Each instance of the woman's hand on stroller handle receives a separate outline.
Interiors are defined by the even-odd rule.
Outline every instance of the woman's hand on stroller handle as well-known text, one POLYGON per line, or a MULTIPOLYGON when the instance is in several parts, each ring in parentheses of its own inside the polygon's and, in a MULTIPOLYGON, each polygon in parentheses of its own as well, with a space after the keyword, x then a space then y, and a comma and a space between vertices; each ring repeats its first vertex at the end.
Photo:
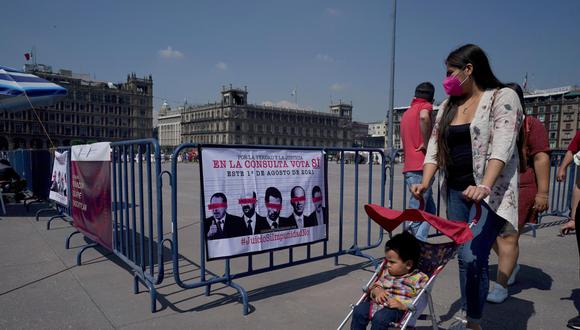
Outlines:
POLYGON ((475 186, 469 186, 463 191, 463 195, 467 201, 472 201, 478 203, 487 197, 491 194, 491 190, 490 187, 482 184, 475 186))
POLYGON ((421 183, 422 184, 415 184, 411 186, 410 191, 414 198, 418 199, 419 200, 423 200, 423 196, 424 192, 428 189, 428 187, 421 183))

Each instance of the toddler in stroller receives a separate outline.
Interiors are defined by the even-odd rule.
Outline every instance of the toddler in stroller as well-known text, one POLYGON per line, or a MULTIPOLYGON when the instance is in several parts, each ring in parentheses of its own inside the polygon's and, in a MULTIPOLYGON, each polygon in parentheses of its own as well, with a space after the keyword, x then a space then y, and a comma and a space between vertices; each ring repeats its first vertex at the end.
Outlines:
POLYGON ((384 329, 389 327, 391 323, 399 321, 403 316, 405 311, 412 307, 413 299, 428 282, 428 276, 417 269, 421 252, 421 248, 417 239, 407 231, 395 236, 385 244, 385 265, 377 280, 371 286, 368 291, 370 298, 354 307, 351 329, 365 329, 370 321, 372 325, 370 329, 384 329))
MULTIPOLYGON (((405 233, 394 236, 393 240, 398 237, 403 237, 419 247, 419 256, 414 264, 416 268, 414 271, 408 270, 412 274, 424 274, 416 281, 409 281, 415 293, 407 295, 407 299, 401 300, 394 295, 387 306, 400 307, 398 311, 392 312, 396 316, 389 319, 388 323, 379 325, 379 319, 372 327, 383 329, 390 327, 405 329, 414 325, 417 319, 425 308, 429 308, 433 329, 438 329, 431 293, 435 281, 448 262, 455 256, 459 245, 471 240, 474 236, 469 227, 476 224, 481 216, 481 206, 476 203, 476 214, 470 225, 464 222, 452 221, 433 215, 417 209, 408 209, 404 211, 398 211, 371 204, 367 204, 364 209, 370 218, 390 233, 406 221, 426 221, 443 235, 451 239, 451 242, 433 243, 419 241, 410 235, 405 233), (397 298, 402 304, 393 303, 393 298, 397 298)), ((372 315, 371 305, 370 301, 377 300, 372 296, 381 293, 377 290, 373 292, 377 284, 382 285, 380 280, 386 268, 388 272, 389 254, 377 269, 363 290, 363 294, 353 308, 339 326, 338 330, 342 328, 353 314, 362 313, 366 307, 367 313, 367 323, 361 323, 356 328, 354 318, 352 325, 355 329, 364 329, 371 318, 370 316, 380 318, 379 314, 372 315)), ((399 255, 404 263, 404 259, 408 258, 399 255)), ((390 240, 385 249, 389 249, 390 240)))

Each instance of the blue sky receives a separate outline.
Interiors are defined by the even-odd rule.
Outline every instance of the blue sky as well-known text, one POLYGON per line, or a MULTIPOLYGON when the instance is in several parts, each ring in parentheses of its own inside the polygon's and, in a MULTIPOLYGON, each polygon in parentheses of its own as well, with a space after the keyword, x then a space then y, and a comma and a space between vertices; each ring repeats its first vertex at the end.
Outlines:
MULTIPOLYGON (((353 101, 355 120, 368 121, 382 120, 385 116, 388 92, 392 2, 388 0, 286 1, 92 1, 57 1, 13 1, 3 4, 3 17, 0 23, 0 65, 21 68, 25 61, 23 54, 35 45, 38 62, 52 65, 54 69, 66 68, 93 75, 99 80, 118 82, 124 80, 130 71, 142 76, 153 74, 155 111, 166 98, 171 105, 182 103, 185 98, 191 103, 204 103, 217 100, 222 85, 248 86, 250 103, 269 102, 283 104, 295 101, 290 93, 296 86, 299 106, 326 112, 331 99, 353 101)), ((445 71, 443 60, 452 49, 468 42, 478 44, 488 53, 495 73, 501 80, 521 82, 528 71, 529 88, 536 89, 580 84, 580 0, 522 1, 398 0, 395 96, 395 106, 408 104, 418 82, 431 81, 436 85, 436 100, 444 99, 441 84, 445 71)))

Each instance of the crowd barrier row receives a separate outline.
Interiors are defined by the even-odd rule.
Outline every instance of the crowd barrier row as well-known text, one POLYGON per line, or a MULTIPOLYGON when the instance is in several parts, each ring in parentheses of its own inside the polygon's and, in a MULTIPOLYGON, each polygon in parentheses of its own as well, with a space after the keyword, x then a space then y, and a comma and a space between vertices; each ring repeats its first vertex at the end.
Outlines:
MULTIPOLYGON (((534 238, 537 234, 537 230, 541 225, 543 218, 548 217, 557 217, 568 218, 571 209, 572 197, 574 186, 577 179, 577 173, 576 166, 570 165, 567 170, 565 179, 560 182, 556 180, 558 168, 562 162, 566 153, 566 150, 554 150, 550 152, 549 189, 548 209, 537 216, 537 223, 525 223, 530 229, 534 238)), ((442 197, 440 193, 440 184, 442 178, 440 174, 437 174, 433 184, 433 198, 436 205, 436 214, 440 216, 443 211, 441 207, 441 203, 442 197)), ((401 189, 403 197, 402 200, 402 209, 406 209, 410 196, 409 191, 403 182, 401 189)), ((401 156, 404 150, 400 149, 396 151, 396 157, 401 156)), ((438 235, 438 233, 430 235, 433 236, 438 235)))
MULTIPOLYGON (((189 251, 199 256, 199 276, 189 281, 181 278, 180 265, 180 230, 178 224, 178 190, 180 183, 178 161, 180 153, 217 145, 182 144, 173 151, 170 170, 162 170, 159 144, 153 139, 111 142, 111 168, 113 253, 131 269, 134 277, 134 293, 139 292, 139 282, 150 291, 151 311, 157 311, 157 286, 163 282, 165 273, 164 257, 171 259, 173 279, 178 286, 187 289, 204 287, 206 296, 210 294, 212 285, 220 283, 237 290, 241 299, 244 315, 249 314, 249 298, 246 290, 233 280, 245 277, 330 258, 338 265, 339 256, 348 254, 365 258, 376 264, 377 260, 364 252, 380 246, 383 241, 383 231, 372 225, 370 218, 360 219, 359 211, 365 203, 373 203, 393 208, 406 208, 409 193, 403 183, 395 189, 395 174, 401 167, 394 162, 400 151, 385 155, 382 149, 366 148, 329 148, 281 147, 286 150, 321 150, 325 153, 324 166, 327 175, 331 154, 338 159, 339 177, 333 179, 338 186, 337 215, 328 221, 337 225, 336 235, 323 242, 306 244, 304 257, 298 258, 293 247, 276 250, 276 259, 273 251, 259 253, 267 258, 267 265, 255 266, 256 255, 227 258, 221 261, 208 261, 214 263, 223 263, 223 275, 217 275, 209 271, 207 267, 204 233, 204 205, 199 205, 199 233, 198 251, 189 251), (163 181, 166 176, 170 185, 171 234, 164 238, 163 181), (356 161, 352 164, 346 165, 345 153, 354 153, 354 159, 358 160, 358 155, 367 154, 370 161, 363 163, 356 161), (235 258, 238 266, 242 260, 245 265, 241 271, 235 272, 231 264, 235 258), (352 221, 353 236, 345 237, 346 225, 352 221), (394 205, 395 194, 402 194, 402 206, 394 205), (362 167, 367 167, 366 182, 359 180, 362 167), (345 181, 346 174, 354 176, 354 184, 348 185, 345 181), (353 199, 345 199, 345 191, 353 192, 353 199), (329 241, 336 242, 334 249, 329 247, 329 241), (285 253, 284 262, 279 262, 281 253, 285 253), (379 194, 374 193, 378 188, 379 194)), ((566 152, 556 151, 551 154, 550 209, 540 216, 565 216, 570 209, 571 198, 575 177, 575 168, 571 165, 565 182, 556 182, 555 177, 558 166, 566 152)), ((69 206, 59 206, 58 215, 51 217, 49 221, 59 217, 70 220, 71 212, 70 198, 69 206)), ((88 238, 89 243, 81 248, 77 255, 77 264, 81 264, 81 255, 86 249, 98 246, 88 238)), ((438 189, 434 189, 438 215, 441 211, 441 199, 438 189)), ((280 149, 273 146, 243 146, 261 149, 280 149)), ((66 238, 66 245, 68 249, 71 237, 79 232, 75 231, 66 238)), ((190 187, 184 187, 190 200, 193 192, 190 187)), ((70 150, 70 147, 61 147, 60 151, 70 150)), ((535 237, 536 224, 532 228, 535 237)), ((204 200, 200 189, 200 200, 204 200)), ((439 186, 437 178, 434 185, 439 186)))

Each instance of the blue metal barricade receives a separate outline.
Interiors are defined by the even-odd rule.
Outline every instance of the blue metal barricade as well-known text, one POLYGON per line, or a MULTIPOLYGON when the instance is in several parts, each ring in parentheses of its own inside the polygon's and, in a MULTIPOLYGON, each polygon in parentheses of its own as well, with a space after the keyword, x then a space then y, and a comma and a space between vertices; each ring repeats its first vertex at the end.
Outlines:
MULTIPOLYGON (((56 151, 61 153, 68 152, 67 162, 66 166, 68 171, 67 180, 67 190, 69 193, 67 206, 52 201, 49 207, 40 209, 36 213, 36 221, 39 221, 39 217, 43 214, 49 212, 51 213, 56 212, 57 214, 50 217, 47 222, 47 230, 49 230, 52 222, 56 219, 61 219, 67 222, 72 222, 71 206, 72 200, 72 196, 70 195, 71 189, 71 146, 61 146, 56 148, 56 151)), ((51 165, 55 164, 54 163, 54 153, 51 153, 51 165)), ((67 239, 65 247, 69 249, 70 235, 68 239, 67 239)), ((46 188, 50 189, 49 187, 46 188)))
MULTIPOLYGON (((273 250, 245 256, 224 259, 224 274, 220 276, 212 274, 207 270, 204 232, 203 227, 204 206, 200 204, 199 211, 200 228, 199 243, 199 279, 186 283, 181 277, 179 260, 180 256, 179 249, 178 210, 177 206, 178 194, 178 157, 183 150, 194 148, 215 147, 215 145, 182 144, 174 150, 172 157, 171 172, 164 172, 170 177, 171 187, 171 217, 172 229, 171 244, 173 263, 173 274, 176 284, 186 289, 205 287, 205 292, 208 296, 213 284, 222 283, 236 289, 242 298, 244 316, 249 313, 248 296, 245 289, 233 281, 235 279, 329 258, 334 258, 337 265, 339 256, 349 254, 364 257, 376 263, 375 258, 364 253, 364 251, 379 246, 383 238, 383 231, 377 226, 371 226, 371 219, 367 217, 366 221, 361 221, 359 216, 360 204, 375 203, 384 206, 385 201, 386 167, 387 161, 382 149, 332 148, 287 147, 259 146, 231 146, 245 148, 268 149, 305 150, 322 150, 325 155, 325 172, 328 176, 329 156, 333 154, 337 154, 340 177, 334 177, 332 183, 339 193, 338 202, 338 214, 333 216, 329 213, 330 218, 338 221, 338 232, 334 236, 329 238, 335 246, 331 250, 328 241, 306 244, 304 258, 297 258, 294 252, 297 248, 290 247, 281 249, 275 253, 286 253, 286 262, 276 263, 273 250), (361 166, 368 166, 368 177, 367 198, 361 201, 361 190, 359 186, 360 175, 359 170, 361 166), (354 153, 354 164, 348 167, 353 171, 352 186, 345 183, 346 172, 345 159, 345 153, 354 153), (246 258, 246 265, 240 272, 234 273, 231 266, 231 260, 242 260, 246 258), (344 238, 348 220, 352 220, 352 226, 353 235, 351 241, 344 238), (258 256, 268 257, 264 267, 256 267, 253 259, 258 256), (374 154, 378 155, 380 166, 377 170, 373 164, 374 154), (368 164, 359 164, 359 159, 364 159, 367 154, 368 164), (345 192, 352 193, 352 200, 345 200, 345 192), (380 171, 379 180, 373 178, 373 172, 380 171), (352 209, 352 217, 344 209, 348 207, 352 209), (375 190, 380 193, 377 200, 375 190), (371 228, 375 228, 376 232, 374 236, 371 228), (314 255, 313 250, 322 251, 314 255)), ((389 207, 392 203, 392 198, 389 198, 389 207)), ((328 231, 330 236, 336 231, 328 231)), ((349 181, 351 177, 349 172, 349 181)))
POLYGON ((573 163, 569 166, 566 172, 566 177, 562 182, 557 181, 557 175, 558 169, 562 162, 567 151, 565 150, 552 150, 550 157, 550 168, 549 191, 549 209, 538 216, 538 224, 530 224, 533 231, 534 238, 536 234, 536 227, 540 224, 542 219, 547 216, 562 217, 568 218, 570 212, 577 172, 576 168, 577 166, 573 163))
POLYGON ((163 219, 161 163, 160 149, 156 139, 143 139, 142 140, 124 141, 111 143, 112 154, 111 163, 113 230, 113 253, 131 268, 134 274, 134 292, 138 293, 139 281, 149 289, 152 313, 156 311, 157 291, 155 285, 162 283, 164 276, 163 237, 163 219))
MULTIPOLYGON (((538 226, 543 218, 548 216, 557 217, 568 217, 571 209, 571 205, 574 187, 576 180, 577 171, 574 162, 569 166, 566 173, 566 178, 561 182, 556 181, 558 168, 561 164, 567 150, 553 150, 550 154, 550 167, 549 190, 549 206, 548 210, 539 215, 537 224, 527 224, 532 230, 533 237, 536 237, 536 231, 538 226)), ((440 184, 441 176, 437 174, 437 178, 433 184, 433 195, 436 203, 437 211, 437 215, 440 215, 442 211, 441 206, 440 184)), ((402 210, 407 207, 409 196, 409 192, 403 179, 401 186, 402 193, 402 210)), ((402 149, 395 151, 395 157, 402 153, 402 149)))

